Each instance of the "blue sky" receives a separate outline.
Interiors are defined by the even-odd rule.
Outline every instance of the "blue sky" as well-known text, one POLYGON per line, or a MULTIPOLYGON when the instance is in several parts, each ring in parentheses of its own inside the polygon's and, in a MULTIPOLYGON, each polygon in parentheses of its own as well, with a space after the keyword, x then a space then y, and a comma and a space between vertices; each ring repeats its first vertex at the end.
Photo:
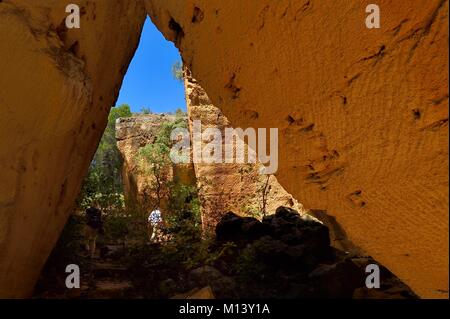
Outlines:
POLYGON ((119 97, 116 105, 129 104, 131 108, 132 112, 139 112, 143 106, 150 108, 152 112, 158 113, 174 111, 178 108, 186 110, 186 105, 183 84, 173 78, 171 70, 173 64, 181 59, 178 51, 172 42, 167 41, 154 25, 147 16, 139 46, 126 74, 121 88, 119 97))

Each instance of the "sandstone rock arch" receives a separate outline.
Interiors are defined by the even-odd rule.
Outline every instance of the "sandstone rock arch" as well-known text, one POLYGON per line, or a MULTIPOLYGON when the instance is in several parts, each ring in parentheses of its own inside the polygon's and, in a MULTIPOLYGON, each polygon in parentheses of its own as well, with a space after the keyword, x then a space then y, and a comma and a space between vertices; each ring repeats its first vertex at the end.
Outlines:
POLYGON ((176 43, 186 64, 212 100, 236 127, 278 127, 280 131, 280 167, 277 177, 280 183, 308 208, 325 210, 342 224, 351 239, 389 268, 423 297, 448 297, 448 73, 448 0, 417 0, 414 5, 390 0, 377 0, 383 14, 381 30, 365 29, 365 1, 259 1, 178 0, 121 0, 116 2, 79 0, 82 11, 82 28, 77 30, 64 30, 64 1, 5 0, 0 3, 0 106, 3 112, 0 121, 0 260, 0 297, 21 297, 29 295, 40 270, 60 232, 105 125, 108 109, 114 103, 124 74, 137 45, 144 20, 147 13, 165 36, 176 43))

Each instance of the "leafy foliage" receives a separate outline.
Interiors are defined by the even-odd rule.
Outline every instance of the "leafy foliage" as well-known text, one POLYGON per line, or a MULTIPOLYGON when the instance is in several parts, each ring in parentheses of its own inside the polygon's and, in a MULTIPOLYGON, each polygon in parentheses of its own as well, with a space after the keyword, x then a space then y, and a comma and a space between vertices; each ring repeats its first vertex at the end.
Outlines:
POLYGON ((149 107, 142 107, 141 109, 141 113, 147 115, 147 114, 151 114, 153 113, 149 107))
POLYGON ((186 116, 187 116, 186 112, 184 112, 181 108, 177 108, 175 112, 176 117, 178 118, 182 118, 186 116))
POLYGON ((172 143, 170 136, 172 131, 177 128, 186 128, 187 125, 185 120, 181 118, 177 118, 174 122, 166 121, 161 124, 157 137, 154 143, 146 145, 145 147, 141 148, 138 154, 139 168, 142 173, 152 177, 150 184, 147 187, 147 193, 150 198, 153 194, 157 197, 152 199, 153 201, 152 206, 156 208, 161 205, 161 199, 169 197, 171 186, 170 168, 172 164, 170 157, 170 150, 172 143))
POLYGON ((190 185, 186 185, 175 181, 171 185, 171 190, 169 200, 169 208, 172 213, 167 216, 167 227, 165 231, 172 235, 173 240, 179 240, 182 242, 188 240, 201 240, 201 217, 200 202, 196 187, 190 185))
POLYGON ((250 183, 256 185, 255 193, 250 196, 245 196, 241 199, 244 201, 245 205, 243 205, 242 210, 248 215, 254 217, 258 219, 262 219, 267 213, 267 206, 268 196, 271 190, 270 179, 270 175, 264 175, 257 172, 258 167, 253 164, 249 163, 239 169, 238 172, 240 175, 242 180, 245 178, 249 179, 250 183))
POLYGON ((184 75, 183 66, 181 62, 179 60, 172 65, 172 74, 174 78, 175 79, 179 81, 183 81, 184 79, 184 75))
POLYGON ((200 202, 196 186, 185 184, 175 176, 171 176, 172 163, 170 157, 170 150, 174 142, 170 138, 172 131, 178 128, 186 128, 187 124, 184 113, 178 112, 175 121, 167 121, 161 124, 157 137, 154 143, 146 146, 141 149, 139 153, 139 166, 143 173, 152 176, 151 182, 147 189, 150 198, 154 197, 151 205, 156 208, 161 206, 161 201, 166 198, 169 205, 169 211, 166 215, 164 233, 175 241, 179 240, 185 244, 188 241, 201 239, 201 225, 200 202))
POLYGON ((111 109, 108 119, 107 125, 96 152, 89 168, 88 174, 84 181, 80 195, 78 199, 78 207, 83 208, 88 206, 94 201, 98 201, 103 208, 119 207, 123 206, 123 190, 121 168, 122 170, 122 159, 116 144, 115 131, 116 120, 119 118, 130 117, 132 114, 129 106, 125 104, 111 109))
POLYGON ((157 143, 153 144, 149 144, 140 150, 139 155, 141 159, 140 166, 142 172, 147 175, 151 175, 153 177, 146 190, 148 197, 155 193, 156 197, 152 206, 155 208, 160 207, 162 198, 166 197, 169 190, 167 184, 169 183, 170 177, 168 167, 169 169, 171 163, 168 155, 169 149, 167 146, 161 143, 157 143))

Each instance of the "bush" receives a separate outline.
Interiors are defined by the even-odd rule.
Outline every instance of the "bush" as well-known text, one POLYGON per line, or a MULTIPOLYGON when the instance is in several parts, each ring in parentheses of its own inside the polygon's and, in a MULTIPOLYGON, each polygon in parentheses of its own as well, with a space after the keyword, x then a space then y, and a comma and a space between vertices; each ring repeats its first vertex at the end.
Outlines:
POLYGON ((150 108, 146 107, 142 107, 141 109, 141 113, 145 115, 151 114, 153 113, 150 108))

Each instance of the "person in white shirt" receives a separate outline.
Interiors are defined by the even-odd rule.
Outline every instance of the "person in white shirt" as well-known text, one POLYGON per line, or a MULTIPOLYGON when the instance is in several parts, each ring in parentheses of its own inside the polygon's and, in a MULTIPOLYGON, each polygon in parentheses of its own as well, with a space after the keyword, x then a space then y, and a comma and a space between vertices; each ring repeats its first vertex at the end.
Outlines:
POLYGON ((160 211, 159 207, 158 207, 149 214, 148 218, 149 238, 150 241, 157 241, 159 237, 161 223, 162 223, 161 211, 160 211))

